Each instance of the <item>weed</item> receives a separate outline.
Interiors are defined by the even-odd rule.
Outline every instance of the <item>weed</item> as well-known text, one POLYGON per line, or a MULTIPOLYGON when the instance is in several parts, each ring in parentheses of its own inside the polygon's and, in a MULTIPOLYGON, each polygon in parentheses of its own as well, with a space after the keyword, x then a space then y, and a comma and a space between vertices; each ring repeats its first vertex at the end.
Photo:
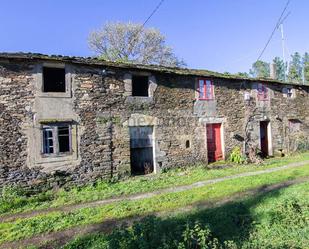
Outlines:
POLYGON ((235 147, 232 151, 230 155, 230 156, 229 160, 234 163, 239 164, 243 164, 245 161, 245 159, 242 154, 241 151, 240 147, 235 147))

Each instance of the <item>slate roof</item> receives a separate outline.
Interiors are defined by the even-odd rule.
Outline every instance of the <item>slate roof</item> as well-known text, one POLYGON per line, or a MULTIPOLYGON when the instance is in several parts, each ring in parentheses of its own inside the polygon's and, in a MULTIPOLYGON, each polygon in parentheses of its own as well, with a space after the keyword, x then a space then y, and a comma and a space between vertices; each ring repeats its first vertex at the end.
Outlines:
POLYGON ((79 57, 73 56, 53 55, 49 55, 37 53, 25 53, 21 52, 15 53, 0 52, 0 59, 31 60, 40 60, 58 62, 77 64, 99 66, 114 68, 120 68, 132 70, 142 70, 151 71, 181 75, 195 76, 200 77, 209 77, 226 79, 237 80, 256 81, 260 81, 270 83, 277 83, 289 85, 302 85, 302 84, 291 82, 285 82, 268 78, 252 78, 239 76, 237 75, 220 73, 207 70, 195 69, 172 67, 168 67, 156 65, 148 65, 129 63, 118 62, 103 60, 99 58, 95 57, 79 57))

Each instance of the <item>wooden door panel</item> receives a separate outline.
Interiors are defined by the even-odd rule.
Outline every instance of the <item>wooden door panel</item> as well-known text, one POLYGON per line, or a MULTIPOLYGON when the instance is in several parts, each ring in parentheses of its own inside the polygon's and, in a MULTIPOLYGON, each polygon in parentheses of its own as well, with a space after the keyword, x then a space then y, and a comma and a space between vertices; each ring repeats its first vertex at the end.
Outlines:
POLYGON ((263 121, 261 122, 260 123, 260 136, 261 150, 264 157, 268 156, 268 133, 267 126, 268 128, 268 123, 267 121, 263 121))
POLYGON ((222 151, 221 134, 221 124, 207 124, 206 128, 207 134, 207 142, 208 158, 209 162, 213 162, 219 160, 221 160, 223 157, 222 151))
POLYGON ((221 147, 222 149, 221 140, 221 126, 220 124, 216 124, 214 128, 215 130, 215 145, 216 143, 215 152, 215 159, 217 160, 221 160, 222 158, 222 151, 221 147))
POLYGON ((149 126, 144 126, 142 127, 130 127, 130 148, 131 170, 132 174, 147 174, 153 172, 154 163, 153 156, 153 127, 149 126))

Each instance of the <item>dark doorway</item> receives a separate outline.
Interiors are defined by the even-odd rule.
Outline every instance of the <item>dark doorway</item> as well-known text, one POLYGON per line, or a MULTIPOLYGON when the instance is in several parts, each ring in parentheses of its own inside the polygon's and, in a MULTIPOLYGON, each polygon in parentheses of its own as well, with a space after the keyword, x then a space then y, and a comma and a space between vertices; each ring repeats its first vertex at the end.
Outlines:
POLYGON ((148 174, 153 172, 153 128, 150 126, 144 126, 142 127, 130 127, 130 148, 131 170, 132 174, 136 175, 143 174, 148 174))
POLYGON ((207 142, 208 158, 208 162, 213 162, 224 159, 223 158, 222 148, 221 135, 221 124, 208 124, 206 125, 207 137, 207 142))
POLYGON ((269 121, 261 121, 260 124, 260 136, 261 152, 263 157, 267 157, 269 154, 268 137, 268 129, 269 121))

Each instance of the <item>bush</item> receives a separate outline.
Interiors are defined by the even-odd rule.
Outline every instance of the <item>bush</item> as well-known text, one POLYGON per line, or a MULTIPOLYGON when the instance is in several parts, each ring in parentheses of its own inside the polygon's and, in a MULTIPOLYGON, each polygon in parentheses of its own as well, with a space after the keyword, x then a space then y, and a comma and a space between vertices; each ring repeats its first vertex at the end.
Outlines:
POLYGON ((197 248, 204 249, 235 249, 237 248, 235 243, 231 241, 225 241, 222 246, 217 238, 213 237, 212 233, 208 226, 202 226, 198 223, 200 222, 194 222, 196 223, 192 226, 191 227, 188 223, 185 230, 183 233, 182 239, 183 240, 178 243, 177 249, 193 249, 197 248))
POLYGON ((239 164, 243 164, 245 161, 245 159, 242 154, 241 151, 240 147, 235 147, 232 151, 230 155, 230 156, 229 160, 234 163, 239 164))

